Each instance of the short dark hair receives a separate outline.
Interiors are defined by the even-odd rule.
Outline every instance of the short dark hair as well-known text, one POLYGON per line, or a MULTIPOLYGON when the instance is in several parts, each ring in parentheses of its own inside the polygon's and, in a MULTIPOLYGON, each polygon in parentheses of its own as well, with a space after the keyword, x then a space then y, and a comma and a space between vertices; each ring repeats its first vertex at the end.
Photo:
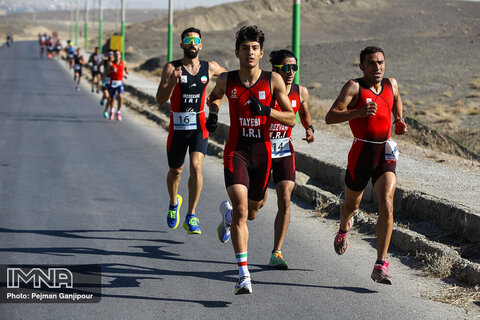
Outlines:
POLYGON ((380 52, 385 56, 385 54, 383 50, 380 47, 370 46, 362 50, 360 54, 360 61, 361 65, 363 63, 366 56, 367 55, 380 52))
POLYGON ((263 49, 263 45, 265 40, 265 36, 262 30, 260 30, 256 25, 253 25, 249 26, 244 26, 239 30, 237 32, 235 36, 236 38, 236 42, 235 47, 237 51, 239 50, 241 43, 245 42, 246 41, 255 41, 259 43, 260 44, 260 48, 263 49))
POLYGON ((201 32, 198 28, 190 27, 188 28, 183 31, 181 35, 181 39, 183 40, 185 35, 188 33, 196 33, 198 34, 200 38, 202 38, 201 36, 201 32))
POLYGON ((297 62, 297 58, 294 53, 289 50, 283 49, 279 50, 276 50, 271 52, 270 55, 270 62, 272 65, 272 66, 276 65, 280 65, 285 58, 294 58, 297 62))

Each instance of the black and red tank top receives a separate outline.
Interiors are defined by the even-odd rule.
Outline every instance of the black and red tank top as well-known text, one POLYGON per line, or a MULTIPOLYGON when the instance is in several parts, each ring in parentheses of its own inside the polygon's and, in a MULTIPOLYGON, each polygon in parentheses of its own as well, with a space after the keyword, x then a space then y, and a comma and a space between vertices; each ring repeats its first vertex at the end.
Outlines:
POLYGON ((370 89, 363 79, 360 78, 353 80, 359 83, 359 95, 357 103, 353 106, 348 106, 348 110, 355 110, 360 108, 369 101, 377 103, 377 110, 375 116, 357 118, 349 121, 350 128, 355 138, 369 141, 380 142, 386 141, 390 138, 392 121, 391 116, 394 100, 394 92, 390 81, 387 77, 382 80, 382 85, 380 93, 378 95, 370 89))
MULTIPOLYGON (((290 138, 293 127, 287 126, 279 123, 274 120, 271 120, 271 124, 270 128, 271 134, 271 139, 290 138)), ((296 114, 299 109, 301 104, 300 95, 300 86, 297 84, 292 84, 288 96, 291 102, 292 108, 295 114, 296 114)), ((281 108, 275 100, 275 110, 281 110, 281 108)))
MULTIPOLYGON (((196 113, 196 129, 200 129, 204 131, 204 135, 208 137, 208 132, 205 127, 206 118, 205 115, 204 110, 206 98, 206 88, 209 82, 209 61, 200 61, 200 68, 196 75, 191 75, 186 69, 181 62, 181 60, 177 60, 170 63, 176 68, 181 67, 182 74, 178 82, 173 91, 170 101, 171 107, 170 122, 170 126, 173 131, 173 122, 177 123, 182 121, 182 116, 188 116, 188 113, 196 113)), ((188 130, 192 130, 192 127, 185 126, 188 130)), ((177 125, 175 130, 179 130, 180 126, 177 125)))
POLYGON ((248 88, 243 85, 240 79, 239 70, 228 72, 226 93, 229 103, 230 123, 229 136, 225 148, 225 154, 243 146, 253 143, 270 143, 270 121, 268 116, 256 116, 251 113, 249 105, 253 98, 258 100, 262 104, 273 107, 273 102, 271 88, 271 72, 261 70, 261 75, 254 85, 248 88))

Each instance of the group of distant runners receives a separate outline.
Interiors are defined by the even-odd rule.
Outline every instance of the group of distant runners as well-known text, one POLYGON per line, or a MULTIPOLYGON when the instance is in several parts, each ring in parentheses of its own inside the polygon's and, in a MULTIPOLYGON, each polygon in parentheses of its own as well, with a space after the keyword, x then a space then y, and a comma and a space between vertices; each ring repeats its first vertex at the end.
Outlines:
MULTIPOLYGON (((171 111, 167 149, 168 165, 167 186, 170 202, 167 214, 167 225, 174 230, 180 223, 180 211, 183 201, 178 190, 187 150, 190 157, 190 176, 188 182, 188 206, 183 226, 189 234, 202 234, 196 210, 203 184, 202 166, 206 151, 209 134, 215 132, 218 124, 218 113, 224 96, 228 98, 230 124, 228 137, 223 154, 225 186, 229 199, 220 204, 221 221, 217 230, 219 239, 223 244, 231 239, 239 272, 239 278, 235 286, 235 295, 252 293, 252 283, 247 263, 249 234, 246 220, 253 220, 265 203, 268 180, 272 177, 276 188, 278 209, 274 224, 274 242, 269 264, 273 268, 288 269, 281 250, 285 239, 290 219, 290 200, 295 181, 295 159, 291 133, 296 121, 294 114, 298 111, 305 134, 304 140, 308 143, 314 142, 314 129, 308 107, 308 89, 293 83, 298 66, 297 57, 287 49, 273 51, 270 55, 272 71, 260 70, 259 63, 264 54, 265 34, 256 26, 245 26, 236 32, 235 54, 239 60, 240 69, 228 72, 215 61, 201 61, 198 56, 203 45, 200 29, 190 27, 181 33, 183 58, 166 64, 163 69, 156 97, 160 105, 170 100, 171 111), (206 88, 213 75, 218 77, 214 88, 207 97, 206 88), (210 109, 207 117, 205 104, 210 109)), ((385 54, 381 48, 370 46, 361 51, 359 66, 364 76, 346 83, 325 118, 327 124, 349 121, 354 139, 348 158, 348 164, 345 179, 345 199, 341 208, 340 227, 334 239, 334 249, 338 255, 344 254, 348 246, 348 234, 353 224, 353 215, 358 208, 367 183, 371 179, 378 198, 379 216, 377 226, 377 256, 371 276, 377 283, 392 284, 386 257, 393 226, 393 197, 396 184, 395 172, 398 155, 396 144, 390 136, 393 121, 396 134, 406 134, 407 128, 402 116, 402 102, 395 78, 384 78, 385 66, 385 54)))
MULTIPOLYGON (((67 40, 67 45, 63 50, 65 54, 65 60, 71 70, 73 70, 75 85, 75 90, 80 91, 80 85, 84 66, 89 65, 91 70, 91 93, 101 93, 102 97, 99 105, 104 106, 103 115, 106 119, 122 121, 122 117, 121 110, 123 103, 124 84, 123 79, 128 77, 128 69, 126 64, 122 59, 121 51, 117 50, 107 50, 105 54, 100 53, 100 48, 96 47, 94 51, 86 61, 83 55, 81 48, 75 48, 71 40, 67 40), (115 109, 114 102, 117 99, 117 109, 115 109)), ((40 55, 41 59, 47 51, 47 58, 56 58, 62 50, 61 41, 55 35, 51 37, 45 34, 39 36, 40 55), (54 42, 58 44, 53 51, 55 55, 50 55, 50 44, 54 42)))

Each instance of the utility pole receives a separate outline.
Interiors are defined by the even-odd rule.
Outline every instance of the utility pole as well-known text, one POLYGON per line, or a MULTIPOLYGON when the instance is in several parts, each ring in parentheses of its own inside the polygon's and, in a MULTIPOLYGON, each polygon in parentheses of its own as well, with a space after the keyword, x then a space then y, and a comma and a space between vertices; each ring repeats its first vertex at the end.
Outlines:
POLYGON ((73 38, 73 0, 71 0, 70 7, 70 36, 69 38, 71 42, 73 38))
POLYGON ((84 27, 85 45, 84 43, 85 51, 89 50, 88 49, 88 0, 85 0, 85 8, 84 23, 84 27))
POLYGON ((169 0, 169 16, 168 35, 168 43, 167 62, 168 62, 172 61, 172 51, 173 45, 172 47, 173 39, 173 0, 169 0))
POLYGON ((103 25, 103 0, 99 0, 99 25, 98 29, 99 49, 100 51, 98 52, 102 53, 103 51, 103 29, 102 31, 103 25))
POLYGON ((78 0, 76 0, 76 14, 75 31, 75 47, 78 47, 79 29, 79 5, 78 0))
POLYGON ((125 0, 121 0, 121 16, 122 14, 121 20, 122 18, 121 25, 122 43, 122 60, 125 60, 125 38, 125 0))
MULTIPOLYGON (((301 3, 300 5, 301 0, 293 0, 293 14, 292 37, 292 50, 297 58, 297 63, 300 67, 300 35, 301 7, 301 3)), ((300 68, 299 68, 294 79, 294 83, 297 84, 299 83, 300 73, 300 68)))

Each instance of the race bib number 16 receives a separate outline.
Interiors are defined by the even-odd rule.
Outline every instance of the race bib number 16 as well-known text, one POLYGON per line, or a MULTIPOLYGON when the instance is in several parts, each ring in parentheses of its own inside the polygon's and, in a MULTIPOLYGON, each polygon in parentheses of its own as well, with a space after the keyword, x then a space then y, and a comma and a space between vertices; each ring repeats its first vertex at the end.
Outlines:
POLYGON ((174 112, 173 115, 174 126, 174 130, 195 130, 197 129, 196 116, 196 112, 174 112))

